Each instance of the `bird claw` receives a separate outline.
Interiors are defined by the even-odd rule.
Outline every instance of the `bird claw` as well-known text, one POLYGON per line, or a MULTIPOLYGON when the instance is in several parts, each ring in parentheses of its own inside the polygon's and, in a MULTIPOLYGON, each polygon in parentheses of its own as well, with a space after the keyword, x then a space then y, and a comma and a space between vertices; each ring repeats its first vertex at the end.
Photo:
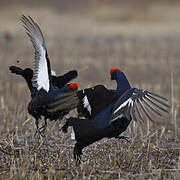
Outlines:
POLYGON ((37 134, 39 140, 41 136, 42 137, 46 137, 45 136, 43 133, 45 132, 47 126, 46 122, 42 127, 39 128, 37 125, 37 129, 34 135, 35 137, 37 134))
POLYGON ((46 136, 43 134, 45 130, 44 128, 41 132, 40 130, 42 128, 40 128, 38 129, 37 129, 34 135, 34 136, 38 135, 37 136, 39 140, 41 136, 42 137, 44 138, 46 136))
POLYGON ((64 125, 63 125, 61 129, 63 132, 63 133, 67 133, 68 132, 68 128, 70 125, 69 120, 70 122, 71 118, 67 118, 69 119, 66 119, 66 121, 64 125))
POLYGON ((39 129, 37 129, 34 135, 35 138, 37 136, 39 140, 41 136, 41 133, 39 129))
POLYGON ((77 143, 76 142, 73 153, 74 154, 74 158, 76 162, 76 166, 77 165, 81 164, 81 156, 83 153, 82 154, 82 149, 79 147, 77 143))
POLYGON ((74 155, 75 162, 76 160, 76 165, 80 165, 81 163, 81 156, 77 154, 74 155))
POLYGON ((39 128, 40 132, 40 133, 44 133, 47 127, 47 123, 46 123, 41 127, 39 128))
POLYGON ((118 136, 114 138, 119 139, 123 139, 127 141, 128 142, 130 142, 129 138, 130 139, 128 136, 118 136))

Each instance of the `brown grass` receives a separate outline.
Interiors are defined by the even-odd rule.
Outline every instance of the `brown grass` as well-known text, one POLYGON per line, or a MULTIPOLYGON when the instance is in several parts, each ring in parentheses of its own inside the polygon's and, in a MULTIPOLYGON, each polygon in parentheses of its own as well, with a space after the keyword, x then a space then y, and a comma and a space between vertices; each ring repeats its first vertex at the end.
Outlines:
MULTIPOLYGON (((172 6, 153 6, 146 7, 146 11, 143 9, 141 14, 137 7, 132 8, 127 6, 123 11, 118 11, 116 7, 94 7, 88 12, 59 13, 58 11, 51 8, 28 8, 25 6, 16 6, 11 9, 9 7, 1 9, 0 14, 0 21, 2 25, 0 29, 0 63, 1 67, 0 76, 0 116, 1 120, 0 129, 0 179, 7 179, 117 179, 179 179, 180 175, 180 134, 179 130, 180 114, 180 38, 179 34, 180 30, 180 25, 179 21, 180 15, 180 5, 172 6), (29 14, 39 23, 45 36, 47 48, 51 61, 52 67, 59 75, 71 69, 79 69, 79 76, 77 80, 81 88, 87 87, 101 83, 110 88, 115 88, 115 83, 109 80, 109 68, 118 67, 124 71, 133 86, 153 91, 167 97, 172 105, 171 116, 164 120, 164 124, 160 125, 154 125, 150 124, 150 129, 146 129, 148 126, 148 122, 142 129, 134 121, 125 133, 131 137, 131 143, 112 139, 104 139, 84 149, 83 163, 78 168, 73 160, 72 153, 73 146, 75 142, 70 139, 70 133, 64 134, 59 130, 63 123, 59 121, 55 122, 48 122, 47 137, 39 141, 34 137, 35 129, 33 118, 28 115, 26 107, 30 97, 26 85, 22 79, 9 73, 8 68, 11 65, 19 65, 23 67, 32 67, 33 51, 31 44, 23 29, 19 23, 19 19, 22 14, 29 14), (4 31, 9 31, 13 38, 11 42, 7 42, 2 35, 4 31), (21 62, 17 64, 17 59, 21 62)), ((71 115, 77 115, 73 111, 71 115)))

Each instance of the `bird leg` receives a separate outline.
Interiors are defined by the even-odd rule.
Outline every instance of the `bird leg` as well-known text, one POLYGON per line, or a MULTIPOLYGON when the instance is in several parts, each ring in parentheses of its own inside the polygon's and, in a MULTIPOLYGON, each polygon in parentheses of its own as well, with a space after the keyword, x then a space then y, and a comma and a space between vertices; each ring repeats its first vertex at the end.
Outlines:
POLYGON ((79 145, 81 144, 76 143, 74 147, 73 154, 74 154, 74 158, 76 161, 76 165, 79 165, 81 162, 81 155, 83 154, 82 151, 81 147, 79 145))
POLYGON ((127 142, 131 142, 130 141, 128 136, 117 136, 114 138, 119 139, 123 139, 127 141, 127 142))
MULTIPOLYGON (((42 136, 42 132, 43 134, 46 129, 47 127, 47 118, 45 116, 44 121, 44 125, 43 126, 39 128, 41 136, 42 136)), ((45 135, 43 135, 43 136, 44 136, 45 135)))
POLYGON ((64 115, 62 112, 59 118, 61 121, 63 119, 64 115))
POLYGON ((46 128, 47 126, 47 121, 45 121, 44 127, 43 125, 40 129, 39 127, 39 121, 38 120, 40 119, 36 118, 35 120, 36 120, 35 124, 36 122, 36 131, 34 135, 35 137, 37 133, 38 140, 39 138, 40 140, 40 136, 43 137, 45 136, 42 134, 43 129, 42 131, 39 130, 42 128, 46 128))
POLYGON ((36 118, 35 121, 36 127, 36 131, 34 135, 35 137, 37 134, 38 138, 39 139, 40 139, 40 135, 41 135, 39 128, 39 121, 38 120, 40 119, 36 118))
POLYGON ((63 133, 67 133, 67 132, 69 125, 68 121, 66 121, 66 123, 62 126, 61 131, 62 129, 63 133))
POLYGON ((67 119, 66 118, 66 123, 62 126, 61 130, 65 133, 67 133, 68 128, 69 126, 73 126, 74 119, 75 120, 77 119, 75 118, 71 117, 67 119))
POLYGON ((73 156, 75 157, 74 158, 76 162, 76 165, 80 165, 81 163, 81 156, 77 154, 73 156))
POLYGON ((64 116, 68 114, 70 112, 67 110, 63 112, 62 112, 60 116, 60 120, 62 120, 64 116))

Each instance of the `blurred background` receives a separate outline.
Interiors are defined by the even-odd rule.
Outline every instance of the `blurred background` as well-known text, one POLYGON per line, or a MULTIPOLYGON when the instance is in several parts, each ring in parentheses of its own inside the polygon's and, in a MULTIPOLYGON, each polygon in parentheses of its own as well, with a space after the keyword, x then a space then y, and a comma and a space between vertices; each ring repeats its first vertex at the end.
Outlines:
POLYGON ((0 103, 0 116, 2 120, 0 127, 2 137, 6 137, 7 132, 14 132, 17 126, 20 134, 25 133, 27 137, 31 137, 35 130, 32 126, 34 120, 28 121, 29 117, 26 108, 30 98, 30 94, 26 85, 23 79, 10 73, 8 69, 10 65, 16 65, 24 68, 29 67, 33 68, 33 56, 34 50, 31 43, 24 30, 20 21, 22 15, 30 15, 39 25, 45 37, 45 40, 51 62, 52 68, 59 75, 76 68, 80 74, 75 81, 79 83, 80 89, 98 84, 103 84, 108 88, 116 88, 115 82, 110 82, 109 69, 119 67, 127 76, 132 86, 146 89, 159 94, 168 98, 171 105, 172 104, 170 121, 175 127, 179 127, 180 117, 180 1, 176 0, 45 0, 33 0, 29 1, 21 0, 1 0, 0 3, 0 103))

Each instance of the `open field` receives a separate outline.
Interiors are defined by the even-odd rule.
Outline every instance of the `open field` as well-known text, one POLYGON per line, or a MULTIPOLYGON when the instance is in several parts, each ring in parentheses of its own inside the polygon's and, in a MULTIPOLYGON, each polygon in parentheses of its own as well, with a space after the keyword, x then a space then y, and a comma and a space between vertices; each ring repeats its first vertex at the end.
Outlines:
MULTIPOLYGON (((22 5, 14 6, 5 6, 0 8, 0 80, 0 179, 113 179, 180 179, 180 77, 180 4, 154 4, 139 6, 126 5, 120 6, 95 5, 78 11, 59 12, 57 8, 44 6, 39 8, 22 5), (109 72, 110 68, 118 67, 125 72, 132 86, 147 89, 167 97, 172 107, 170 114, 161 126, 147 123, 143 129, 133 122, 126 133, 131 139, 131 143, 112 139, 104 139, 84 149, 82 159, 83 163, 77 167, 72 156, 74 141, 70 139, 70 128, 68 134, 63 134, 60 129, 64 121, 48 122, 47 137, 39 141, 34 135, 35 131, 34 119, 28 115, 26 108, 30 98, 25 82, 20 78, 9 73, 8 68, 11 64, 23 67, 32 67, 33 57, 33 48, 19 21, 22 14, 31 15, 39 24, 45 36, 46 44, 51 61, 52 69, 56 71, 58 75, 75 68, 80 72, 77 79, 80 89, 98 84, 103 84, 109 88, 115 88, 115 82, 110 81, 109 72), (8 41, 3 35, 6 30, 11 34, 12 40, 8 41)), ((75 116, 77 112, 73 111, 70 115, 75 116)))

